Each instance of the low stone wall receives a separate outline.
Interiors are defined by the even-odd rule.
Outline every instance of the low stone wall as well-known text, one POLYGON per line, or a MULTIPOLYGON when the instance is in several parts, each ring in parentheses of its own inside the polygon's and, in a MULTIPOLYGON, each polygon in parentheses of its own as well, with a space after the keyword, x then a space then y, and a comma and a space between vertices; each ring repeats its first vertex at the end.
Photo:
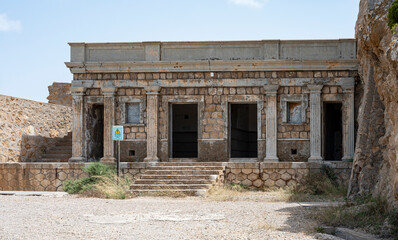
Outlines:
MULTIPOLYGON (((87 175, 82 169, 90 163, 0 163, 0 191, 62 191, 62 183, 66 180, 71 180, 79 178, 86 177, 87 175)), ((138 178, 147 167, 146 163, 121 163, 121 173, 128 176, 133 179, 138 178)))
POLYGON ((70 89, 71 87, 71 83, 62 83, 54 82, 52 85, 48 86, 49 95, 47 98, 49 103, 71 107, 72 105, 72 97, 70 89))
POLYGON ((72 129, 72 108, 53 104, 44 103, 2 95, 0 95, 0 162, 27 162, 40 160, 42 153, 46 152, 58 139, 67 135, 72 129))
MULTIPOLYGON (((225 172, 225 183, 231 184, 231 183, 260 188, 263 187, 281 187, 290 186, 299 183, 310 171, 315 172, 319 172, 323 165, 318 163, 298 162, 279 162, 277 163, 228 163, 225 172)), ((324 164, 331 167, 335 172, 340 181, 346 184, 350 178, 352 163, 346 162, 339 162, 325 162, 324 164)))
MULTIPOLYGON (((69 179, 71 180, 87 176, 82 169, 90 163, 0 163, 0 190, 29 191, 62 191, 62 182, 69 179)), ((225 163, 225 175, 219 180, 227 184, 236 183, 260 188, 264 186, 269 187, 275 186, 280 187, 289 186, 298 183, 306 175, 311 171, 320 171, 322 164, 305 162, 299 163, 294 162, 290 163, 283 163, 225 163)), ((121 163, 121 174, 129 177, 133 180, 138 179, 152 163, 121 163)), ((327 164, 333 168, 340 181, 347 183, 351 172, 352 163, 340 162, 328 162, 327 164)))

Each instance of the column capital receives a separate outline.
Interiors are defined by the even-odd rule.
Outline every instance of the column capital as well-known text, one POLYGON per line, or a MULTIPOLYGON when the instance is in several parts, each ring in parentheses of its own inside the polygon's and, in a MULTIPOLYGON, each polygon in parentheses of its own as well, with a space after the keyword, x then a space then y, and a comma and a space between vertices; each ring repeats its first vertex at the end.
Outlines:
POLYGON ((101 90, 104 96, 105 95, 109 95, 107 96, 111 95, 115 95, 116 91, 117 91, 117 87, 105 87, 101 88, 101 90))
POLYGON ((323 87, 323 85, 307 85, 307 86, 311 93, 321 93, 321 91, 323 87))
POLYGON ((143 88, 145 89, 147 95, 155 95, 159 94, 161 87, 159 86, 148 86, 143 88))
POLYGON ((343 93, 353 93, 354 91, 355 86, 353 85, 340 85, 343 91, 343 93))
POLYGON ((85 87, 72 87, 70 88, 71 94, 72 95, 80 96, 85 95, 86 89, 85 87))
POLYGON ((265 84, 264 89, 267 95, 271 95, 276 94, 279 88, 279 85, 266 85, 265 84))

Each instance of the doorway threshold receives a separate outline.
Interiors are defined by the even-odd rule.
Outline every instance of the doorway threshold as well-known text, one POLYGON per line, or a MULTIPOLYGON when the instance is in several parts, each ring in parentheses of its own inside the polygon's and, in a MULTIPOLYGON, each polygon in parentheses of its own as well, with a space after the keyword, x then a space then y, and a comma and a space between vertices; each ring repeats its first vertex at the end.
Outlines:
POLYGON ((243 163, 252 162, 258 162, 258 159, 256 158, 231 158, 230 157, 229 162, 234 162, 238 163, 243 162, 243 163))
POLYGON ((198 158, 169 158, 169 162, 198 162, 198 158))

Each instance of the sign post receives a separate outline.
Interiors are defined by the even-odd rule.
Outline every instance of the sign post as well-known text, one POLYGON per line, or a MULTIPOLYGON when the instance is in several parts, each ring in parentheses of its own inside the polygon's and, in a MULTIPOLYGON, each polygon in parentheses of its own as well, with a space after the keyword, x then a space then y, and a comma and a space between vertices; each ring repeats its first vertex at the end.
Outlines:
POLYGON ((112 129, 112 140, 116 141, 117 145, 117 176, 120 177, 120 141, 124 140, 123 139, 123 126, 113 126, 112 129))

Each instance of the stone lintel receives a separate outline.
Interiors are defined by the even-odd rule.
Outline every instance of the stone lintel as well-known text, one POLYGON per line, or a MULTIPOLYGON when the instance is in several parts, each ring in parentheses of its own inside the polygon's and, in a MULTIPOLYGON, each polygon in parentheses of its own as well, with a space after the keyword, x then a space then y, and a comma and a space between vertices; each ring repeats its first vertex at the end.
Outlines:
POLYGON ((71 87, 70 90, 72 95, 84 95, 86 90, 86 87, 71 87))

